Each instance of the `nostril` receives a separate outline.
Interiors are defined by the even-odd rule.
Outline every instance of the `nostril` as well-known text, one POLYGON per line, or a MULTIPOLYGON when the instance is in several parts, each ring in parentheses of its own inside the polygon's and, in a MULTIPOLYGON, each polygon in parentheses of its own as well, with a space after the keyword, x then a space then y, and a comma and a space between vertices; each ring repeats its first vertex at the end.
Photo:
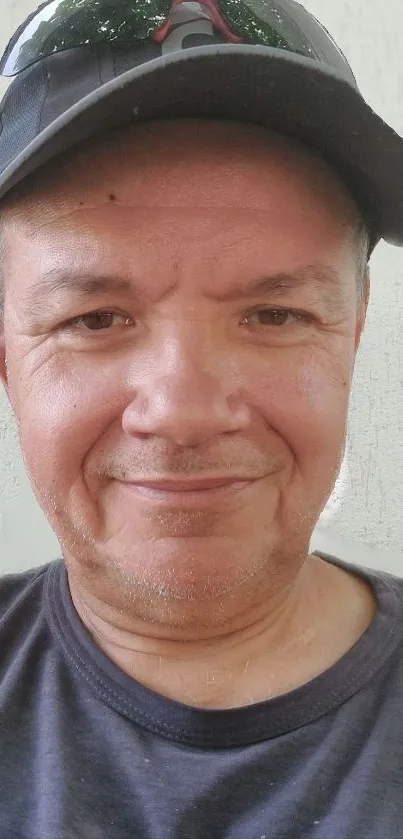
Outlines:
POLYGON ((137 430, 135 428, 134 432, 135 433, 131 432, 132 433, 134 437, 141 441, 146 441, 151 437, 153 436, 152 432, 148 432, 137 430))

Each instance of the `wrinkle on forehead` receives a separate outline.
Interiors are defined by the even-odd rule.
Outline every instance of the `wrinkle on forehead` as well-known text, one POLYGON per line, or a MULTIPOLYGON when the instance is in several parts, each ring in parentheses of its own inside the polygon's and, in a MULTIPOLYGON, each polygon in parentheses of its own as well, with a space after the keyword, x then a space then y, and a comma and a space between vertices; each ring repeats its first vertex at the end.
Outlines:
POLYGON ((318 206, 346 228, 355 228, 359 215, 352 197, 342 182, 326 162, 300 142, 275 134, 260 126, 239 123, 195 119, 191 120, 157 120, 124 128, 87 142, 43 168, 15 194, 8 207, 8 217, 17 214, 32 231, 53 218, 62 217, 81 207, 88 209, 113 201, 141 206, 158 206, 185 207, 194 205, 196 192, 198 207, 238 207, 251 210, 265 210, 270 204, 270 190, 276 193, 275 198, 292 196, 307 207, 318 206))

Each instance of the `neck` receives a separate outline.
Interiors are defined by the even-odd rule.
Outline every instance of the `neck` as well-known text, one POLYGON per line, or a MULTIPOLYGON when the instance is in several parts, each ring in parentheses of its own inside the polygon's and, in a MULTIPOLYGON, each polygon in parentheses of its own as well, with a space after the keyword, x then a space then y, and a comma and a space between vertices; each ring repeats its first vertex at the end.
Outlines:
POLYGON ((374 597, 367 584, 357 577, 314 557, 309 557, 292 584, 276 596, 276 601, 269 603, 263 617, 245 616, 244 624, 239 630, 201 641, 172 640, 127 630, 127 620, 123 625, 122 616, 91 595, 77 580, 69 575, 69 584, 74 605, 82 621, 98 646, 122 670, 142 684, 162 695, 182 703, 201 708, 229 708, 252 704, 290 691, 318 675, 329 667, 351 648, 368 626, 376 611, 374 597), (341 616, 340 602, 344 602, 341 616))

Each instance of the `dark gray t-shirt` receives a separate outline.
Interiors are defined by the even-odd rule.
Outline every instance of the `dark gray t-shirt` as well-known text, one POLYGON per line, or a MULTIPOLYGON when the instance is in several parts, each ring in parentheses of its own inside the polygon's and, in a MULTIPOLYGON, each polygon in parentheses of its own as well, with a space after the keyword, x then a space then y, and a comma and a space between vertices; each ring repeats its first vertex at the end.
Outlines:
POLYGON ((71 600, 64 562, 58 561, 31 571, 0 578, 0 839, 348 839, 403 839, 403 581, 388 574, 361 569, 323 555, 326 559, 364 576, 374 587, 379 607, 372 624, 348 654, 320 676, 289 694, 247 707, 225 710, 206 710, 186 706, 147 689, 116 667, 98 648, 80 620, 71 600))

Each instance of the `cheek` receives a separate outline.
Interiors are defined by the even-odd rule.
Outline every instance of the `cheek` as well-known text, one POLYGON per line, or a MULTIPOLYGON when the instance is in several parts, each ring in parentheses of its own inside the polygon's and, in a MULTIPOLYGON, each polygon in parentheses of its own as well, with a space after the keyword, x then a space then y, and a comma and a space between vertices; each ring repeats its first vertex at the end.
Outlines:
POLYGON ((28 377, 25 389, 23 381, 19 383, 20 400, 16 412, 22 449, 27 467, 35 486, 51 486, 68 489, 81 473, 83 462, 88 453, 116 419, 119 386, 117 377, 112 369, 105 370, 105 365, 90 363, 74 365, 74 361, 67 369, 61 369, 61 365, 52 363, 28 377))
POLYGON ((300 347, 294 351, 285 349, 277 355, 276 363, 271 357, 269 364, 260 366, 259 379, 250 377, 249 397, 256 410, 266 422, 288 445, 301 469, 312 468, 314 461, 330 462, 338 464, 341 448, 344 442, 351 375, 351 361, 344 346, 336 356, 314 348, 305 349, 300 347))

